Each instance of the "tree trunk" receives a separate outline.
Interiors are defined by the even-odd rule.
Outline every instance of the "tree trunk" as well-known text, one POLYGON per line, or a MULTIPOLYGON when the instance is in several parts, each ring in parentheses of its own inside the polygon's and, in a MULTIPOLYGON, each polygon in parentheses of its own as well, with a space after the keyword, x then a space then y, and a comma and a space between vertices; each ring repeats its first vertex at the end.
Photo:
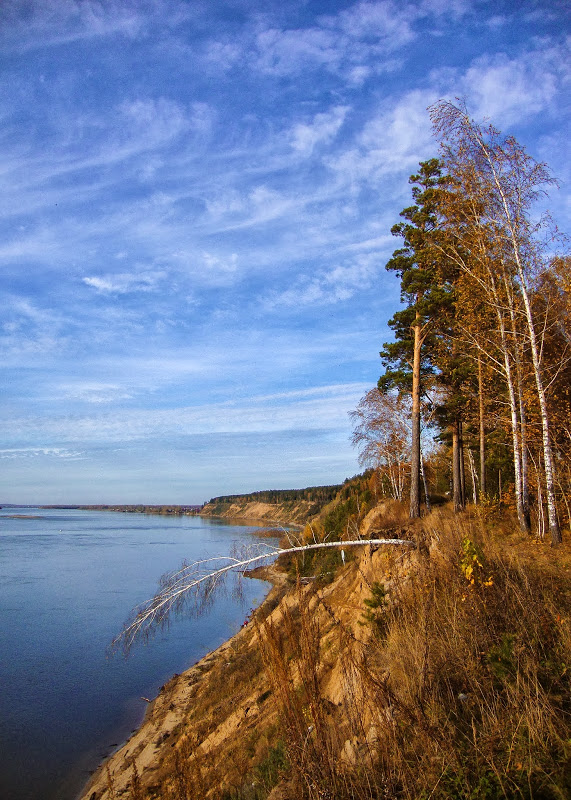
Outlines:
POLYGON ((504 272, 504 281, 508 302, 511 321, 513 341, 513 352, 516 369, 518 405, 519 409, 520 435, 521 459, 521 488, 522 518, 525 532, 530 533, 531 529, 529 490, 529 477, 527 443, 527 432, 525 403, 523 393, 523 376, 521 346, 517 327, 513 289, 506 274, 504 272))
POLYGON ((469 464, 470 468, 472 487, 472 492, 473 502, 476 506, 478 501, 477 484, 477 479, 473 456, 470 448, 468 446, 467 451, 469 464))
POLYGON ((427 511, 430 512, 431 510, 431 506, 424 467, 424 462, 421 448, 420 459, 420 469, 425 498, 425 502, 427 511))
POLYGON ((527 441, 527 432, 526 413, 521 384, 518 385, 518 395, 520 411, 521 447, 522 490, 522 502, 525 526, 529 534, 531 531, 530 499, 529 494, 529 471, 527 441))
POLYGON ((552 546, 562 543, 562 536, 557 514, 555 490, 555 471, 550 439, 549 420, 543 383, 541 366, 530 304, 522 268, 518 258, 518 267, 528 326, 528 331, 531 348, 535 379, 541 414, 543 450, 549 525, 552 546))
POLYGON ((410 507, 409 514, 410 518, 420 517, 420 372, 422 335, 420 315, 417 311, 413 328, 414 338, 412 385, 412 425, 410 507))
POLYGON ((487 490, 486 483, 485 458, 485 411, 481 355, 478 354, 478 384, 479 406, 479 441, 480 473, 480 498, 485 499, 487 490))
POLYGON ((452 462, 453 506, 455 513, 462 510, 460 467, 459 442, 459 424, 456 418, 452 425, 452 462))
POLYGON ((510 409, 514 463, 515 497, 518 520, 522 532, 526 533, 528 532, 523 504, 522 489, 521 457, 518 414, 517 409, 515 393, 508 350, 504 349, 504 356, 505 370, 510 409))
POLYGON ((462 508, 464 509, 466 505, 466 491, 465 468, 464 450, 463 429, 463 424, 461 420, 458 421, 458 450, 460 479, 461 501, 462 508))
POLYGON ((490 271, 490 284, 492 289, 496 314, 499 326, 501 349, 504 365, 504 372, 508 393, 512 433, 512 441, 513 451, 516 510, 519 524, 522 531, 527 533, 527 529, 522 496, 521 450, 520 445, 518 410, 512 372, 511 357, 507 337, 505 322, 502 310, 503 304, 499 295, 495 279, 490 271))

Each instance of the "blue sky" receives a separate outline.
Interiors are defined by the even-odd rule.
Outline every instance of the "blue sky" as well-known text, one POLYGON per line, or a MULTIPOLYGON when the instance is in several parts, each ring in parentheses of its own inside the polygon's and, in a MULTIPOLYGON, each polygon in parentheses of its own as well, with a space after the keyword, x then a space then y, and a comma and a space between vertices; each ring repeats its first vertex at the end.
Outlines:
POLYGON ((465 96, 471 114, 514 134, 536 158, 547 161, 561 184, 547 204, 563 230, 569 230, 569 174, 565 156, 568 137, 569 27, 564 2, 449 0, 356 2, 297 0, 4 0, 0 5, 0 223, 2 412, 0 502, 89 503, 107 502, 194 503, 219 494, 340 482, 358 471, 348 414, 380 375, 379 349, 390 334, 385 323, 399 305, 398 279, 383 268, 398 243, 389 232, 410 197, 408 178, 420 161, 437 154, 425 108, 440 97, 465 96))

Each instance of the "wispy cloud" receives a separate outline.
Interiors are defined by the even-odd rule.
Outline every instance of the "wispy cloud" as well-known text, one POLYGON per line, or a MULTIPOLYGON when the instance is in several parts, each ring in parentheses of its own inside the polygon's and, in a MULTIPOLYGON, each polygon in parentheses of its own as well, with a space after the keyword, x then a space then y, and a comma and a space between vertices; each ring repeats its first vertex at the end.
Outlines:
POLYGON ((154 272, 117 273, 108 275, 89 277, 85 277, 81 280, 88 286, 93 288, 100 293, 121 294, 132 292, 149 292, 157 289, 165 278, 165 273, 161 271, 154 272))
POLYGON ((435 12, 430 6, 415 3, 399 4, 387 0, 378 2, 359 2, 334 14, 325 14, 319 18, 319 25, 296 28, 285 28, 267 27, 259 31, 256 38, 256 59, 252 60, 252 67, 264 73, 280 77, 298 75, 307 70, 320 70, 342 75, 353 85, 359 85, 367 78, 387 68, 392 69, 392 53, 412 43, 418 34, 414 29, 415 22, 435 12))
POLYGON ((292 147, 298 153, 305 156, 311 155, 315 147, 320 143, 329 143, 337 134, 343 123, 349 109, 347 106, 337 106, 330 111, 325 113, 320 113, 315 116, 311 123, 300 123, 296 124, 292 132, 292 147))
POLYGON ((468 99, 471 113, 478 119, 487 117, 501 127, 512 125, 544 111, 559 111, 552 107, 553 101, 568 83, 571 73, 568 43, 550 47, 531 47, 516 57, 510 57, 505 53, 486 54, 479 57, 462 73, 457 70, 437 72, 433 75, 434 82, 444 91, 449 93, 452 86, 456 93, 468 99))
POLYGON ((356 292, 361 292, 371 287, 374 279, 378 274, 380 266, 378 258, 363 255, 350 264, 340 265, 327 270, 321 270, 312 275, 301 275, 294 285, 283 291, 270 293, 264 302, 268 310, 280 307, 296 307, 329 304, 346 301, 353 297, 356 292))
POLYGON ((141 0, 136 5, 118 0, 51 0, 47 3, 31 1, 26 6, 24 15, 20 0, 4 0, 1 17, 6 44, 21 53, 42 48, 53 48, 82 41, 120 36, 132 40, 148 33, 154 22, 163 23, 166 17, 173 26, 189 19, 192 13, 191 7, 176 0, 141 0))
POLYGON ((113 403, 123 400, 132 399, 132 394, 125 391, 123 387, 117 384, 92 382, 83 382, 78 382, 61 384, 58 388, 60 394, 67 398, 97 405, 113 403))
MULTIPOLYGON (((12 420, 14 437, 34 434, 65 442, 117 443, 143 439, 220 433, 247 434, 295 430, 348 429, 347 409, 353 408, 369 386, 363 383, 315 387, 309 392, 298 391, 251 397, 241 402, 231 401, 191 407, 145 410, 140 409, 119 411, 91 416, 76 416, 73 420, 63 417, 40 419, 31 417, 12 420)), ((56 453, 69 451, 57 447, 51 449, 56 453)), ((20 452, 15 448, 6 452, 20 452)))
POLYGON ((53 447, 25 447, 23 448, 8 448, 0 449, 0 459, 16 460, 23 459, 34 459, 46 457, 50 458, 70 460, 77 460, 83 457, 82 451, 75 451, 63 448, 53 447))
POLYGON ((392 175, 414 170, 420 161, 428 157, 434 148, 426 108, 438 97, 433 89, 421 90, 415 89, 391 101, 383 103, 384 108, 371 115, 352 143, 345 151, 327 159, 330 169, 336 171, 345 183, 356 185, 367 183, 378 185, 392 175))
MULTIPOLYGON (((379 348, 390 335, 385 322, 399 306, 398 278, 383 268, 398 243, 389 232, 410 199, 409 177, 423 159, 437 155, 426 108, 440 97, 466 96, 470 112, 520 136, 531 152, 552 163, 563 180, 559 198, 552 198, 561 228, 567 228, 566 93, 570 76, 564 17, 557 4, 529 11, 504 0, 491 5, 483 0, 336 0, 322 4, 268 0, 189 2, 185 0, 4 0, 0 5, 0 45, 6 57, 0 81, 0 253, 1 287, 0 355, 5 381, 0 407, 5 419, 5 447, 89 454, 92 471, 61 456, 57 473, 71 488, 117 467, 114 476, 137 474, 133 460, 117 461, 123 438, 141 454, 149 448, 148 474, 168 471, 170 481, 215 480, 231 462, 255 480, 243 457, 263 441, 289 448, 279 461, 268 455, 264 463, 291 477, 293 464, 316 463, 323 446, 331 469, 353 470, 346 413, 379 375, 379 348), (190 440, 203 456, 200 469, 183 455, 190 440), (174 446, 181 464, 166 455, 174 446)), ((30 476, 41 476, 42 460, 23 457, 19 479, 34 490, 30 476)))

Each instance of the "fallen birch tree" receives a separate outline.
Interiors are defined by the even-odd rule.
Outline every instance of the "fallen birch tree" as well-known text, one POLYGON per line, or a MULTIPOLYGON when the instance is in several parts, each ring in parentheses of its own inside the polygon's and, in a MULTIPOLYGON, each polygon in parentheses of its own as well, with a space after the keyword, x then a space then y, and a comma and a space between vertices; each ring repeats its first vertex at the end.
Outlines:
POLYGON ((240 553, 232 556, 215 556, 185 564, 177 571, 163 575, 159 582, 159 588, 154 597, 135 608, 120 634, 112 642, 110 649, 114 652, 121 648, 126 654, 138 640, 148 638, 159 628, 167 625, 173 613, 187 612, 196 614, 203 613, 212 601, 215 593, 223 587, 227 577, 232 574, 242 575, 253 567, 266 565, 280 556, 336 547, 343 551, 347 548, 370 545, 374 546, 389 545, 415 547, 414 541, 398 539, 364 539, 345 541, 325 542, 259 551, 270 546, 262 543, 244 548, 240 553), (221 566, 215 566, 217 562, 223 562, 221 566))

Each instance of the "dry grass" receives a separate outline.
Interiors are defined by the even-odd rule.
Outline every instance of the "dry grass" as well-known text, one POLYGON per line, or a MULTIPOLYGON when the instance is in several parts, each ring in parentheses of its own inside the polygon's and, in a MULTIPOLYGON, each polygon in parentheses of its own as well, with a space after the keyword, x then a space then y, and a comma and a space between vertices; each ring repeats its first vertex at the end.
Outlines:
POLYGON ((319 677, 323 672, 323 642, 316 615, 307 594, 300 594, 295 613, 289 611, 280 625, 261 625, 262 655, 280 705, 283 736, 289 757, 291 798, 434 798, 532 798, 552 800, 567 798, 571 791, 569 760, 571 699, 569 681, 571 658, 568 572, 553 567, 554 551, 536 547, 520 541, 524 559, 515 558, 519 550, 481 519, 457 518, 437 511, 423 521, 418 552, 412 572, 393 575, 388 600, 377 609, 376 634, 359 644, 348 628, 339 633, 344 687, 342 703, 336 707, 323 698, 319 677))
MULTIPOLYGON (((391 505, 374 521, 374 530, 415 537, 419 548, 406 554, 389 550, 357 557, 345 567, 322 559, 288 564, 298 581, 281 603, 266 603, 254 616, 259 648, 246 638, 209 667, 207 683, 193 697, 185 721, 164 747, 161 768, 150 775, 132 775, 126 799, 194 800, 206 797, 221 800, 265 800, 277 782, 281 800, 498 800, 564 800, 571 795, 571 686, 571 549, 567 543, 557 550, 520 535, 505 511, 491 508, 455 516, 446 507, 410 524, 402 508, 391 505), (207 747, 210 735, 240 707, 246 706, 240 726, 219 749, 207 747), (335 574, 333 581, 299 581, 300 569, 315 576, 335 574)), ((108 797, 118 796, 109 775, 108 797)))

